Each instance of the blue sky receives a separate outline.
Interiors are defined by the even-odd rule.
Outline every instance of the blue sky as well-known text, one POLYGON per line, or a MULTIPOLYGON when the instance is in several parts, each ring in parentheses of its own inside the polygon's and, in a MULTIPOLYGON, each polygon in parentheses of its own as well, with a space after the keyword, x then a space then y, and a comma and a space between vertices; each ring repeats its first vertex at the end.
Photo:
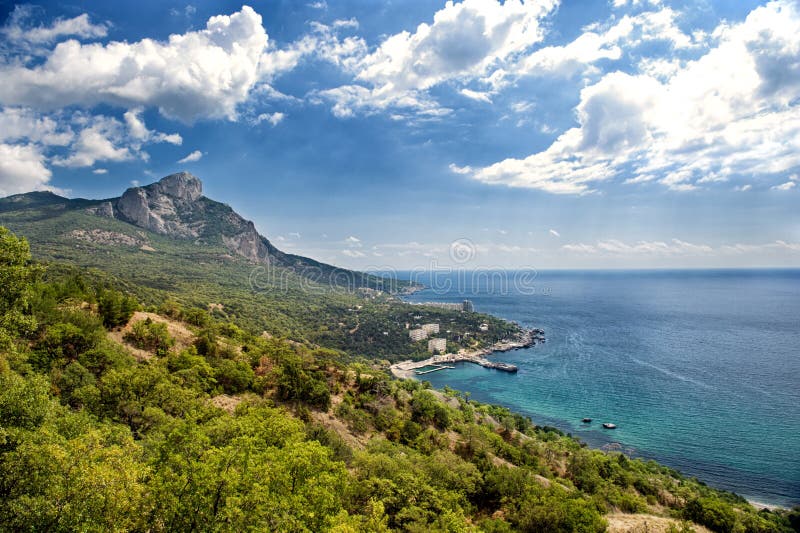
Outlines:
POLYGON ((47 188, 74 197, 104 198, 183 169, 203 179, 207 196, 229 203, 281 248, 343 266, 360 268, 449 266, 551 268, 800 266, 800 6, 796 0, 761 1, 573 0, 435 2, 431 1, 186 2, 48 2, 21 4, 0 0, 0 195, 47 188))

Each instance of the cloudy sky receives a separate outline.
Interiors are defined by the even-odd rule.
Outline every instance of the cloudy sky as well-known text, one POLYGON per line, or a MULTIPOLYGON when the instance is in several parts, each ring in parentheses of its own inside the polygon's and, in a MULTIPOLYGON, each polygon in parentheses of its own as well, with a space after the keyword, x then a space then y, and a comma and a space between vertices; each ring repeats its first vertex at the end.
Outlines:
POLYGON ((104 198, 183 169, 203 179, 207 196, 229 203, 281 248, 347 267, 420 267, 440 265, 552 268, 598 267, 800 266, 800 3, 796 0, 755 1, 699 0, 464 0, 460 2, 390 0, 214 2, 181 3, 161 0, 16 3, 0 0, 0 196, 45 188, 73 197, 104 198))

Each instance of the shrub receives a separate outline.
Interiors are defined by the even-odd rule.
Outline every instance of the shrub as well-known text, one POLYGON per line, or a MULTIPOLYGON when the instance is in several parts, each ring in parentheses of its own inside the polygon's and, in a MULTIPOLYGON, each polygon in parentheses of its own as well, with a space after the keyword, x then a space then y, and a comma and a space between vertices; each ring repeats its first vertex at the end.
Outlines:
POLYGON ((713 531, 720 533, 729 533, 733 531, 736 524, 736 517, 731 507, 723 502, 710 498, 695 498, 688 502, 683 512, 684 518, 690 520, 707 527, 713 531))
POLYGON ((130 331, 125 333, 124 338, 125 340, 138 348, 154 352, 157 356, 165 356, 174 344, 174 340, 169 334, 168 329, 166 324, 161 322, 154 322, 149 318, 143 321, 138 321, 133 324, 130 331))

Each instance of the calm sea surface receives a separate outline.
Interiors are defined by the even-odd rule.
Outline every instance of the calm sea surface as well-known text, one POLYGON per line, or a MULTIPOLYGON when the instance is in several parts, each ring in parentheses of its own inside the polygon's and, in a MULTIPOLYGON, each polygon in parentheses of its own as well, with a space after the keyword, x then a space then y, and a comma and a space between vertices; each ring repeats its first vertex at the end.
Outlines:
POLYGON ((530 416, 536 423, 554 425, 597 447, 616 442, 635 455, 655 459, 713 485, 768 504, 800 504, 800 270, 728 270, 724 271, 540 271, 532 280, 511 272, 476 275, 468 272, 415 276, 418 281, 435 287, 407 297, 409 301, 473 302, 477 310, 546 330, 547 343, 527 349, 492 356, 519 366, 519 372, 513 375, 468 364, 425 376, 435 386, 470 391, 473 399, 503 405, 530 416), (602 422, 616 422, 617 430, 603 430, 602 422), (591 426, 580 423, 583 416, 595 419, 591 426))

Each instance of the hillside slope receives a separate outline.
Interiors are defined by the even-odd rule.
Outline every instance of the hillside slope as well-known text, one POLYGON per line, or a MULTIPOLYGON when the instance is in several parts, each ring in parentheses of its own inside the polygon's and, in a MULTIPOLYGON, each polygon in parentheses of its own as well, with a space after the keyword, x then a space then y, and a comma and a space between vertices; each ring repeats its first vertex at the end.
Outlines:
MULTIPOLYGON (((421 356, 427 348, 424 342, 410 343, 406 325, 430 322, 449 323, 452 340, 466 339, 466 331, 479 344, 486 345, 518 332, 518 327, 486 315, 412 306, 396 299, 391 293, 410 287, 408 283, 338 268, 278 250, 249 223, 228 206, 203 197, 201 181, 186 173, 172 175, 146 187, 131 188, 119 198, 105 200, 71 200, 46 192, 36 192, 0 199, 0 224, 27 238, 36 260, 77 267, 81 273, 101 279, 136 295, 144 304, 158 306, 170 299, 189 307, 214 310, 215 315, 255 332, 263 332, 346 351, 352 355, 393 359, 421 356), (480 331, 479 326, 484 321, 492 326, 488 332, 480 331)), ((51 269, 52 275, 64 268, 51 269)))
POLYGON ((582 532, 699 531, 785 533, 797 530, 800 513, 758 511, 738 496, 715 490, 660 465, 587 448, 554 429, 534 426, 529 419, 501 408, 479 404, 453 391, 433 392, 417 381, 389 379, 381 362, 351 363, 339 352, 247 332, 207 312, 161 301, 159 313, 141 312, 136 299, 78 275, 42 283, 43 268, 30 261, 27 244, 0 227, 0 418, 0 531, 140 531, 435 532, 582 532))

